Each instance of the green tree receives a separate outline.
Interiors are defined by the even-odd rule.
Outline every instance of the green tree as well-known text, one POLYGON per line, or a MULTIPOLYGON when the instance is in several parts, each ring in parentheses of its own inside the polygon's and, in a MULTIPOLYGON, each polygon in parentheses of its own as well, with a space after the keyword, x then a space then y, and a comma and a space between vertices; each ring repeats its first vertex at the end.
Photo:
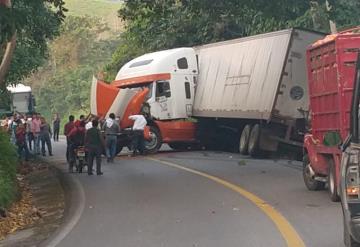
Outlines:
POLYGON ((191 46, 273 31, 296 26, 306 28, 315 29, 319 31, 329 31, 329 17, 341 28, 359 23, 360 2, 356 0, 329 0, 330 10, 326 9, 326 0, 313 1, 281 0, 274 1, 260 0, 249 1, 245 0, 159 0, 155 1, 135 0, 127 0, 118 15, 126 22, 126 30, 120 46, 113 56, 113 60, 106 68, 110 76, 114 76, 116 72, 122 65, 133 57, 143 52, 185 46, 191 46))
POLYGON ((80 17, 68 16, 60 29, 60 35, 50 43, 49 58, 46 64, 25 81, 32 86, 37 100, 37 105, 36 109, 50 119, 52 113, 58 113, 62 116, 67 116, 71 114, 89 113, 90 90, 93 74, 96 74, 104 65, 110 61, 111 55, 119 44, 119 39, 117 35, 112 34, 106 23, 95 17, 86 16, 80 17))
POLYGON ((11 0, 11 8, 9 0, 2 1, 0 7, 0 61, 3 61, 5 55, 9 48, 8 44, 12 44, 13 49, 16 40, 16 47, 12 56, 10 67, 7 66, 10 62, 9 56, 6 56, 7 63, 2 64, 0 68, 0 85, 3 89, 7 84, 13 83, 14 84, 21 80, 26 76, 31 73, 44 62, 47 54, 47 41, 57 35, 59 26, 64 17, 64 12, 67 10, 63 7, 64 3, 63 0, 34 0, 30 1, 24 0, 11 0))

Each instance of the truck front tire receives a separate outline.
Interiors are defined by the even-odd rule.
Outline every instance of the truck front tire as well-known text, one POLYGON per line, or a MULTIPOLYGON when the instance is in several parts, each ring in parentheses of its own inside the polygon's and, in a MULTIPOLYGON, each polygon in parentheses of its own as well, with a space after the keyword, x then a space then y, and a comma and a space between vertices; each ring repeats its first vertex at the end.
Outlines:
POLYGON ((155 126, 149 126, 150 128, 150 134, 151 140, 147 141, 145 139, 145 149, 147 153, 152 154, 157 153, 160 148, 162 144, 162 138, 159 129, 155 126))
POLYGON ((242 132, 239 143, 239 152, 244 155, 248 154, 248 149, 249 141, 251 130, 251 125, 249 125, 247 124, 242 131, 242 132))
POLYGON ((309 159, 308 154, 305 154, 303 158, 303 179, 306 186, 310 191, 315 191, 324 189, 325 184, 323 182, 315 180, 315 178, 311 175, 310 171, 311 167, 311 164, 309 159))

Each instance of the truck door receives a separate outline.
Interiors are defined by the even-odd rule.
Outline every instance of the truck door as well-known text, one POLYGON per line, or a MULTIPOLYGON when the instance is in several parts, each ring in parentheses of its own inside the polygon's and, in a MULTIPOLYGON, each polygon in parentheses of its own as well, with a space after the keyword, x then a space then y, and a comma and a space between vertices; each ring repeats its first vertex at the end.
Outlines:
POLYGON ((166 80, 160 80, 155 82, 155 100, 156 101, 151 104, 151 111, 153 116, 161 120, 164 119, 171 119, 173 114, 172 113, 172 95, 170 86, 170 82, 166 80))
POLYGON ((360 247, 360 166, 360 149, 359 126, 359 114, 360 92, 360 52, 359 52, 354 86, 351 110, 351 122, 350 133, 342 147, 343 151, 342 156, 340 176, 340 194, 343 214, 344 232, 344 242, 347 247, 360 247))

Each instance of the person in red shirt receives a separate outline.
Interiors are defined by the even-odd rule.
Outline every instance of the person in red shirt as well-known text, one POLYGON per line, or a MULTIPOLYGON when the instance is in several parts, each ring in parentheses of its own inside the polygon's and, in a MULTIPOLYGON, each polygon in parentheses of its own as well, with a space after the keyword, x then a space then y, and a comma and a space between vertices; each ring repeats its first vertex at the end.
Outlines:
POLYGON ((66 154, 66 158, 69 164, 70 160, 69 152, 70 144, 68 138, 68 136, 72 129, 75 127, 74 122, 74 117, 75 116, 71 115, 69 117, 69 122, 65 124, 64 129, 64 135, 66 136, 67 146, 66 154))
POLYGON ((22 157, 23 150, 25 153, 25 160, 28 161, 29 153, 29 152, 26 141, 26 129, 24 125, 21 121, 20 118, 17 122, 18 126, 17 126, 15 135, 16 139, 16 144, 18 148, 18 153, 20 160, 22 157))
POLYGON ((80 146, 84 146, 85 132, 86 132, 85 125, 85 121, 76 121, 75 123, 75 127, 72 129, 68 135, 69 145, 69 162, 70 166, 69 167, 69 171, 72 172, 76 157, 75 150, 76 149, 80 146))

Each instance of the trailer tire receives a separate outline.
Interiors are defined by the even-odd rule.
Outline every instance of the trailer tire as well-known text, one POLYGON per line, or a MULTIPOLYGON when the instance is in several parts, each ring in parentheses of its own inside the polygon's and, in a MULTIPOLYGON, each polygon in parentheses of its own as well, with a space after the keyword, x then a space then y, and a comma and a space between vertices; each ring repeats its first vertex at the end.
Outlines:
POLYGON ((162 144, 162 138, 159 129, 155 126, 149 126, 150 128, 150 132, 151 140, 149 141, 145 140, 145 151, 150 154, 153 154, 157 152, 160 148, 162 144))
POLYGON ((308 154, 305 154, 303 158, 303 179, 306 186, 308 190, 313 191, 321 190, 324 189, 325 185, 325 183, 320 181, 315 180, 311 175, 310 172, 310 167, 311 165, 310 160, 308 156, 308 154))
POLYGON ((347 223, 345 221, 345 217, 343 214, 343 237, 344 243, 346 247, 360 247, 360 243, 354 240, 349 231, 347 223))
POLYGON ((259 124, 255 124, 252 128, 250 133, 248 147, 248 152, 251 157, 257 157, 257 156, 259 153, 259 149, 260 133, 261 131, 260 126, 259 124))
POLYGON ((334 159, 329 159, 329 163, 328 182, 328 190, 331 201, 336 202, 340 201, 340 199, 338 191, 338 187, 336 181, 336 173, 335 164, 333 160, 334 159))
POLYGON ((251 125, 247 124, 243 129, 241 135, 239 143, 239 150, 240 154, 247 155, 248 153, 248 148, 250 136, 251 130, 251 125))

